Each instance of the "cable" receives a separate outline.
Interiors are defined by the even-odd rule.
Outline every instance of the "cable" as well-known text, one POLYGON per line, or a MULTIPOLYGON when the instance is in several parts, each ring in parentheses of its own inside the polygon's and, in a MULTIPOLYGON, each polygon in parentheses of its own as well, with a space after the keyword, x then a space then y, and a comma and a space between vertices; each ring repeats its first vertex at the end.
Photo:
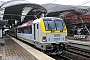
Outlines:
POLYGON ((83 3, 87 2, 87 0, 80 2, 79 5, 83 3))
POLYGON ((41 1, 42 0, 37 0, 37 2, 41 1))
MULTIPOLYGON (((55 0, 53 0, 50 4, 48 4, 45 6, 44 7, 48 6, 49 5, 53 2, 57 1, 55 0)), ((36 16, 41 13, 39 12, 38 11, 37 15, 34 16, 36 16)))
MULTIPOLYGON (((45 7, 58 0, 55 0, 53 1, 47 5, 45 6, 43 7, 45 7)), ((63 2, 65 3, 70 1, 72 0, 67 0, 69 1, 63 2)))
MULTIPOLYGON (((83 5, 89 3, 90 3, 90 1, 89 0, 85 0, 87 1, 84 1, 84 3, 81 3, 80 5, 76 5, 79 6, 83 5)), ((73 6, 71 9, 76 7, 77 6, 73 6)))
MULTIPOLYGON (((58 0, 53 0, 52 2, 44 6, 44 7, 48 6, 52 3, 58 0)), ((72 0, 67 0, 69 1, 65 1, 68 2, 72 0)), ((36 15, 37 16, 40 12, 36 15)))
POLYGON ((45 6, 43 7, 45 7, 56 1, 57 0, 53 0, 53 1, 45 6))
POLYGON ((87 1, 81 4, 79 5, 83 5, 89 3, 90 3, 90 1, 87 1))
POLYGON ((66 0, 68 1, 64 2, 65 3, 69 2, 70 1, 72 0, 66 0))

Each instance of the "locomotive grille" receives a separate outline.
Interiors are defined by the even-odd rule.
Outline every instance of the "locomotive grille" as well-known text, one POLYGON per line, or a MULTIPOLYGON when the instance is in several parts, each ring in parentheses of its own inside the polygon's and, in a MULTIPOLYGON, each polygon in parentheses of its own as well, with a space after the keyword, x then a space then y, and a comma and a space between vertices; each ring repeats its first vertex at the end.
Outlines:
POLYGON ((60 34, 54 34, 54 37, 60 37, 60 34))
POLYGON ((54 41, 60 41, 60 38, 54 38, 54 41))

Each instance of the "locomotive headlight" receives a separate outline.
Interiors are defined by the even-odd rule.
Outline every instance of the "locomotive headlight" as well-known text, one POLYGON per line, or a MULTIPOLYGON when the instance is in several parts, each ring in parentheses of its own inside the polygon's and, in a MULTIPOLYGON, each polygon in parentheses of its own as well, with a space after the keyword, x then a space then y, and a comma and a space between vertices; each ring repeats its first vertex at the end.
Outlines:
POLYGON ((45 42, 47 41, 46 36, 43 36, 43 37, 42 41, 45 42))

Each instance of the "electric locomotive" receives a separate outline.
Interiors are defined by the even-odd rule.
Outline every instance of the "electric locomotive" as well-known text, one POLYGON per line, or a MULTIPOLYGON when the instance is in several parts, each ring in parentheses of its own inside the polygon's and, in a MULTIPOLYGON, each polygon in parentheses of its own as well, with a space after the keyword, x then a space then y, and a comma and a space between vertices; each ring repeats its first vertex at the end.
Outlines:
POLYGON ((31 22, 30 21, 26 23, 21 25, 22 26, 19 26, 17 30, 18 30, 17 33, 17 38, 18 38, 25 41, 30 43, 36 46, 36 47, 49 54, 56 54, 54 55, 59 54, 61 54, 63 50, 65 47, 65 43, 67 43, 66 38, 67 34, 67 30, 66 26, 64 22, 61 18, 51 17, 43 17, 38 19, 37 19, 31 22))

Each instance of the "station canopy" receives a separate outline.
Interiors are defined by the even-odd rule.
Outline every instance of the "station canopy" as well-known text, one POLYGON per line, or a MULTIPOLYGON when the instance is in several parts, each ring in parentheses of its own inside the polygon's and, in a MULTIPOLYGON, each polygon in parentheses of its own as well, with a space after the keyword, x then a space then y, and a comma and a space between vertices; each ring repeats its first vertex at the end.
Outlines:
POLYGON ((3 11, 4 9, 4 13, 0 15, 3 15, 3 19, 1 20, 8 20, 8 24, 11 25, 14 23, 14 25, 16 20, 19 24, 20 23, 25 22, 29 20, 34 20, 36 16, 38 19, 41 15, 46 13, 47 12, 45 8, 38 4, 31 3, 27 1, 23 0, 14 0, 6 2, 1 5, 0 10, 2 10, 3 11))
POLYGON ((75 9, 71 9, 59 11, 55 11, 47 13, 47 16, 54 16, 52 17, 57 16, 58 17, 59 16, 63 16, 69 13, 73 13, 77 15, 81 15, 87 13, 88 11, 88 9, 82 8, 79 8, 75 9))

